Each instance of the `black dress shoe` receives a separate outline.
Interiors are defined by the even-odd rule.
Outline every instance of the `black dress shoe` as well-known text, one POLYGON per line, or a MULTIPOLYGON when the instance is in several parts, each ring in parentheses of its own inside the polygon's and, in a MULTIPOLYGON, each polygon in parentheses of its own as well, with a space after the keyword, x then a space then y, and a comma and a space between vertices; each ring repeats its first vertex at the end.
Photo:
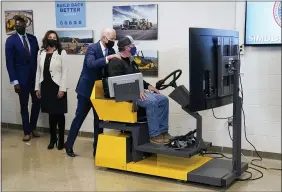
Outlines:
POLYGON ((58 146, 57 141, 58 140, 51 140, 47 148, 49 149, 53 149, 55 144, 57 146, 58 146))
POLYGON ((71 149, 67 148, 66 143, 65 144, 65 150, 68 156, 72 157, 76 157, 77 156, 73 151, 73 149, 71 149))
POLYGON ((65 148, 64 144, 63 144, 59 142, 58 146, 57 147, 58 150, 63 150, 61 149, 65 148))

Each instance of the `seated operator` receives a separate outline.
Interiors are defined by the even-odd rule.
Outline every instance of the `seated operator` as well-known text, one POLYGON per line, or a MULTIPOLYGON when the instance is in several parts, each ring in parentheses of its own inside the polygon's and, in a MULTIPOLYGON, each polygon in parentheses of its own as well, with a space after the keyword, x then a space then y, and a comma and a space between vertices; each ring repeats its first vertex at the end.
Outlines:
MULTIPOLYGON (((149 130, 150 140, 152 143, 161 144, 167 144, 171 138, 168 132, 169 102, 168 98, 160 93, 157 89, 145 81, 144 82, 144 87, 145 91, 140 94, 140 98, 136 102, 138 106, 146 109, 146 113, 149 130)), ((112 59, 108 64, 106 71, 109 77, 129 74, 136 73, 140 72, 136 64, 132 58, 136 53, 136 49, 133 38, 130 36, 126 36, 119 40, 117 45, 121 59, 112 59)))

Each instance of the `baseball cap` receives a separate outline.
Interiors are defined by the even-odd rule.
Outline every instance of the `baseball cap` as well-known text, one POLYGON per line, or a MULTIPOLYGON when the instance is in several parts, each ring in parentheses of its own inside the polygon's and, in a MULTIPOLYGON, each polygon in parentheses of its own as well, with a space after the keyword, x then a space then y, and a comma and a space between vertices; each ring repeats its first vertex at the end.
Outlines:
POLYGON ((117 46, 121 48, 129 45, 136 45, 137 44, 132 37, 133 36, 128 36, 130 35, 123 37, 118 41, 117 46))

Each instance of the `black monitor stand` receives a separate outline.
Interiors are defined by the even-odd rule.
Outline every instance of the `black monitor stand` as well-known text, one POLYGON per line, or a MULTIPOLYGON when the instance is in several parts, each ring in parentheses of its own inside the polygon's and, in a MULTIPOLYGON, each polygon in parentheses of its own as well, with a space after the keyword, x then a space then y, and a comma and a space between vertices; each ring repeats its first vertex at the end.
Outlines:
POLYGON ((233 138, 232 149, 233 147, 232 154, 233 168, 233 172, 235 172, 238 177, 241 176, 242 172, 241 165, 242 164, 241 159, 241 142, 242 122, 242 99, 239 95, 239 89, 240 91, 239 85, 240 65, 240 60, 239 56, 232 61, 234 68, 234 76, 233 97, 233 138))
MULTIPOLYGON (((225 76, 230 79, 228 87, 223 87, 224 91, 218 90, 222 97, 231 97, 231 101, 233 98, 233 131, 232 156, 232 160, 227 159, 213 159, 201 167, 189 173, 188 174, 188 181, 207 184, 216 186, 225 187, 229 186, 232 182, 239 178, 242 174, 242 173, 248 169, 248 164, 241 161, 241 149, 242 115, 242 99, 239 95, 239 85, 240 63, 240 59, 239 54, 234 54, 234 56, 223 56, 221 49, 221 45, 219 45, 217 50, 218 52, 218 63, 224 70, 220 73, 222 77, 225 76)), ((183 86, 178 86, 169 96, 174 100, 180 105, 182 106, 182 109, 195 118, 197 123, 197 138, 198 146, 205 143, 202 138, 202 118, 198 112, 194 112, 189 106, 190 101, 189 96, 189 91, 183 86)), ((221 80, 224 78, 220 78, 221 80)))
POLYGON ((232 148, 233 148, 232 152, 233 172, 235 172, 238 177, 242 174, 241 163, 241 149, 242 115, 242 99, 239 95, 240 88, 239 86, 240 64, 240 60, 239 47, 237 43, 233 37, 229 37, 229 43, 224 42, 222 37, 218 37, 215 42, 216 42, 217 60, 217 81, 218 86, 217 93, 219 97, 224 97, 233 96, 233 133, 232 148))

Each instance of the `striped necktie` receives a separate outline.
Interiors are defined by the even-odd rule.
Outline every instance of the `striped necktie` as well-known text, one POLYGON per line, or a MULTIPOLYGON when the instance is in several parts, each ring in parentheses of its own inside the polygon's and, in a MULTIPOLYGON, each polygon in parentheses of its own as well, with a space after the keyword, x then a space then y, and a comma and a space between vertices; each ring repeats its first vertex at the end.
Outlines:
POLYGON ((22 37, 23 39, 24 47, 26 50, 28 55, 30 55, 30 53, 28 45, 26 40, 26 36, 24 34, 22 37))

